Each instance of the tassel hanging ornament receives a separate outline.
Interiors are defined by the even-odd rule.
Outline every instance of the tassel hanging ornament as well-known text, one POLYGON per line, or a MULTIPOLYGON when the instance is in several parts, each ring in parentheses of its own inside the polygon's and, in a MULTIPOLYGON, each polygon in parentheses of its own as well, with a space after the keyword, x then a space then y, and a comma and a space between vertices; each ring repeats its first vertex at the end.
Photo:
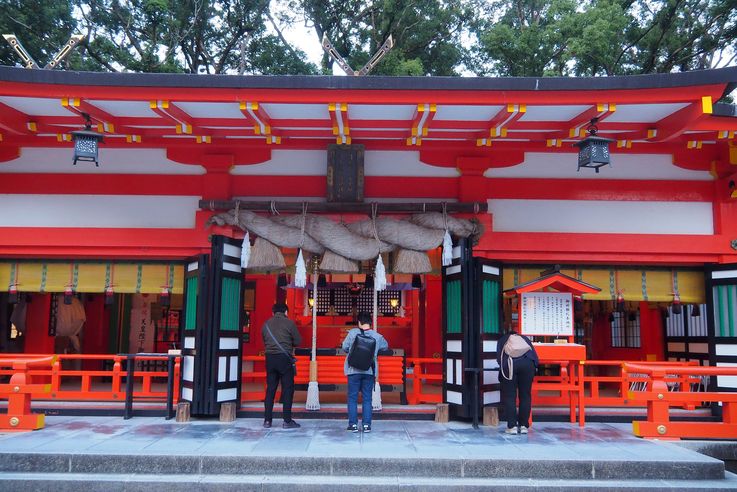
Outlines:
POLYGON ((300 248, 296 262, 295 269, 295 275, 294 282, 296 287, 300 288, 304 288, 306 285, 306 267, 302 251, 300 248))
POLYGON ((241 256, 240 260, 242 269, 246 269, 250 260, 251 248, 249 232, 247 230, 243 240, 241 251, 241 256))

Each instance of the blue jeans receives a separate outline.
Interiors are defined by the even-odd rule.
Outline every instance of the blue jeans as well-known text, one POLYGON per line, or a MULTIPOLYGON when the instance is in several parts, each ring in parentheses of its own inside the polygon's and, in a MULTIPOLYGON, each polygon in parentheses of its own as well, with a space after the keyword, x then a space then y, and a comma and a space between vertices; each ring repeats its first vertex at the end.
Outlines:
POLYGON ((347 402, 349 425, 358 423, 357 407, 359 390, 361 391, 363 400, 362 407, 362 421, 364 425, 371 425, 372 417, 372 393, 375 383, 375 379, 374 375, 368 374, 352 374, 347 376, 348 380, 348 397, 347 402))

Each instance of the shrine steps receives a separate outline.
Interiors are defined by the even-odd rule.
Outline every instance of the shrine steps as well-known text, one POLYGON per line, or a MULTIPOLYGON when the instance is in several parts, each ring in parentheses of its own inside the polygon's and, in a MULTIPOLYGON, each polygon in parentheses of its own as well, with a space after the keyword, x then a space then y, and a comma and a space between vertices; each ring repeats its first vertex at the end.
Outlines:
POLYGON ((664 461, 605 460, 517 459, 408 458, 271 456, 191 456, 114 454, 0 453, 0 490, 73 492, 118 491, 182 490, 224 491, 235 490, 259 491, 282 490, 311 491, 384 491, 581 490, 613 491, 618 490, 683 490, 704 491, 737 489, 737 476, 725 471, 723 462, 694 454, 694 460, 664 461))

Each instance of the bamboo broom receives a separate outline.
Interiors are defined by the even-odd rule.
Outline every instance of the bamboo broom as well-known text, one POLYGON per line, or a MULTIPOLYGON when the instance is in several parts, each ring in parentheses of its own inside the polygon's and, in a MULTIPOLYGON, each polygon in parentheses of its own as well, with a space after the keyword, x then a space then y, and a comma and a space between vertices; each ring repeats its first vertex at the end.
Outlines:
MULTIPOLYGON (((379 371, 378 358, 375 367, 375 384, 372 393, 372 409, 376 411, 382 410, 381 391, 378 374, 379 371)), ((373 327, 376 332, 378 332, 377 314, 378 308, 378 293, 375 283, 373 290, 373 327)))
POLYGON ((317 289, 317 283, 318 279, 317 270, 317 264, 316 260, 313 264, 312 284, 313 288, 312 323, 312 333, 311 356, 309 370, 309 381, 305 409, 313 411, 320 410, 319 393, 319 388, 317 374, 316 345, 317 329, 317 306, 318 302, 317 289))

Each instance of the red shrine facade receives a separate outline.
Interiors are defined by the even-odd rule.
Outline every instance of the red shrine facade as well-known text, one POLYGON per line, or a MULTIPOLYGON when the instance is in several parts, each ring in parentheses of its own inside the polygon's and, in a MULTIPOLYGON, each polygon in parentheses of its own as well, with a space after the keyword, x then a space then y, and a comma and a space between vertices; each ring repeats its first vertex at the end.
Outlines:
MULTIPOLYGON (((232 76, 84 73, 0 67, 0 348, 1 352, 111 354, 187 349, 188 330, 204 323, 200 309, 202 256, 220 256, 222 279, 237 278, 237 290, 226 308, 236 318, 214 328, 225 341, 207 364, 236 360, 219 387, 227 401, 243 394, 240 377, 263 351, 259 329, 277 299, 286 301, 306 340, 312 338, 312 304, 317 302, 317 346, 335 349, 350 326, 355 308, 372 309, 367 289, 352 296, 349 286, 365 285, 369 264, 356 274, 325 274, 326 289, 317 295, 293 286, 295 250, 284 250, 287 269, 263 274, 236 269, 227 245, 239 251, 244 232, 235 227, 208 225, 210 201, 323 203, 328 195, 327 158, 329 146, 361 147, 363 154, 363 203, 392 204, 478 203, 478 212, 457 215, 477 220, 485 230, 475 244, 464 243, 456 256, 476 259, 482 275, 466 281, 490 324, 481 327, 485 354, 494 354, 499 333, 518 324, 517 301, 502 292, 535 279, 554 264, 569 277, 601 289, 576 298, 575 339, 593 360, 696 360, 705 365, 737 363, 737 110, 719 101, 737 83, 737 68, 670 74, 600 78, 503 78, 232 76), (592 127, 609 142, 610 164, 597 169, 578 168, 578 146, 592 127), (97 163, 73 161, 73 132, 87 124, 102 135, 97 163), (73 298, 84 309, 84 331, 64 335, 56 330, 56 308, 73 298)), ((387 270, 389 287, 378 298, 378 329, 406 357, 438 359, 446 396, 466 380, 448 366, 455 354, 466 365, 468 348, 457 336, 451 314, 456 307, 444 279, 458 272, 443 272, 440 249, 429 252, 433 271, 416 277, 387 270)), ((336 210, 326 214, 336 222, 351 222, 366 214, 336 210)), ((224 290, 210 289, 210 304, 221 302, 224 290)), ((492 379, 484 387, 491 403, 498 385, 492 379)), ((737 387, 725 378, 719 387, 737 387)))

